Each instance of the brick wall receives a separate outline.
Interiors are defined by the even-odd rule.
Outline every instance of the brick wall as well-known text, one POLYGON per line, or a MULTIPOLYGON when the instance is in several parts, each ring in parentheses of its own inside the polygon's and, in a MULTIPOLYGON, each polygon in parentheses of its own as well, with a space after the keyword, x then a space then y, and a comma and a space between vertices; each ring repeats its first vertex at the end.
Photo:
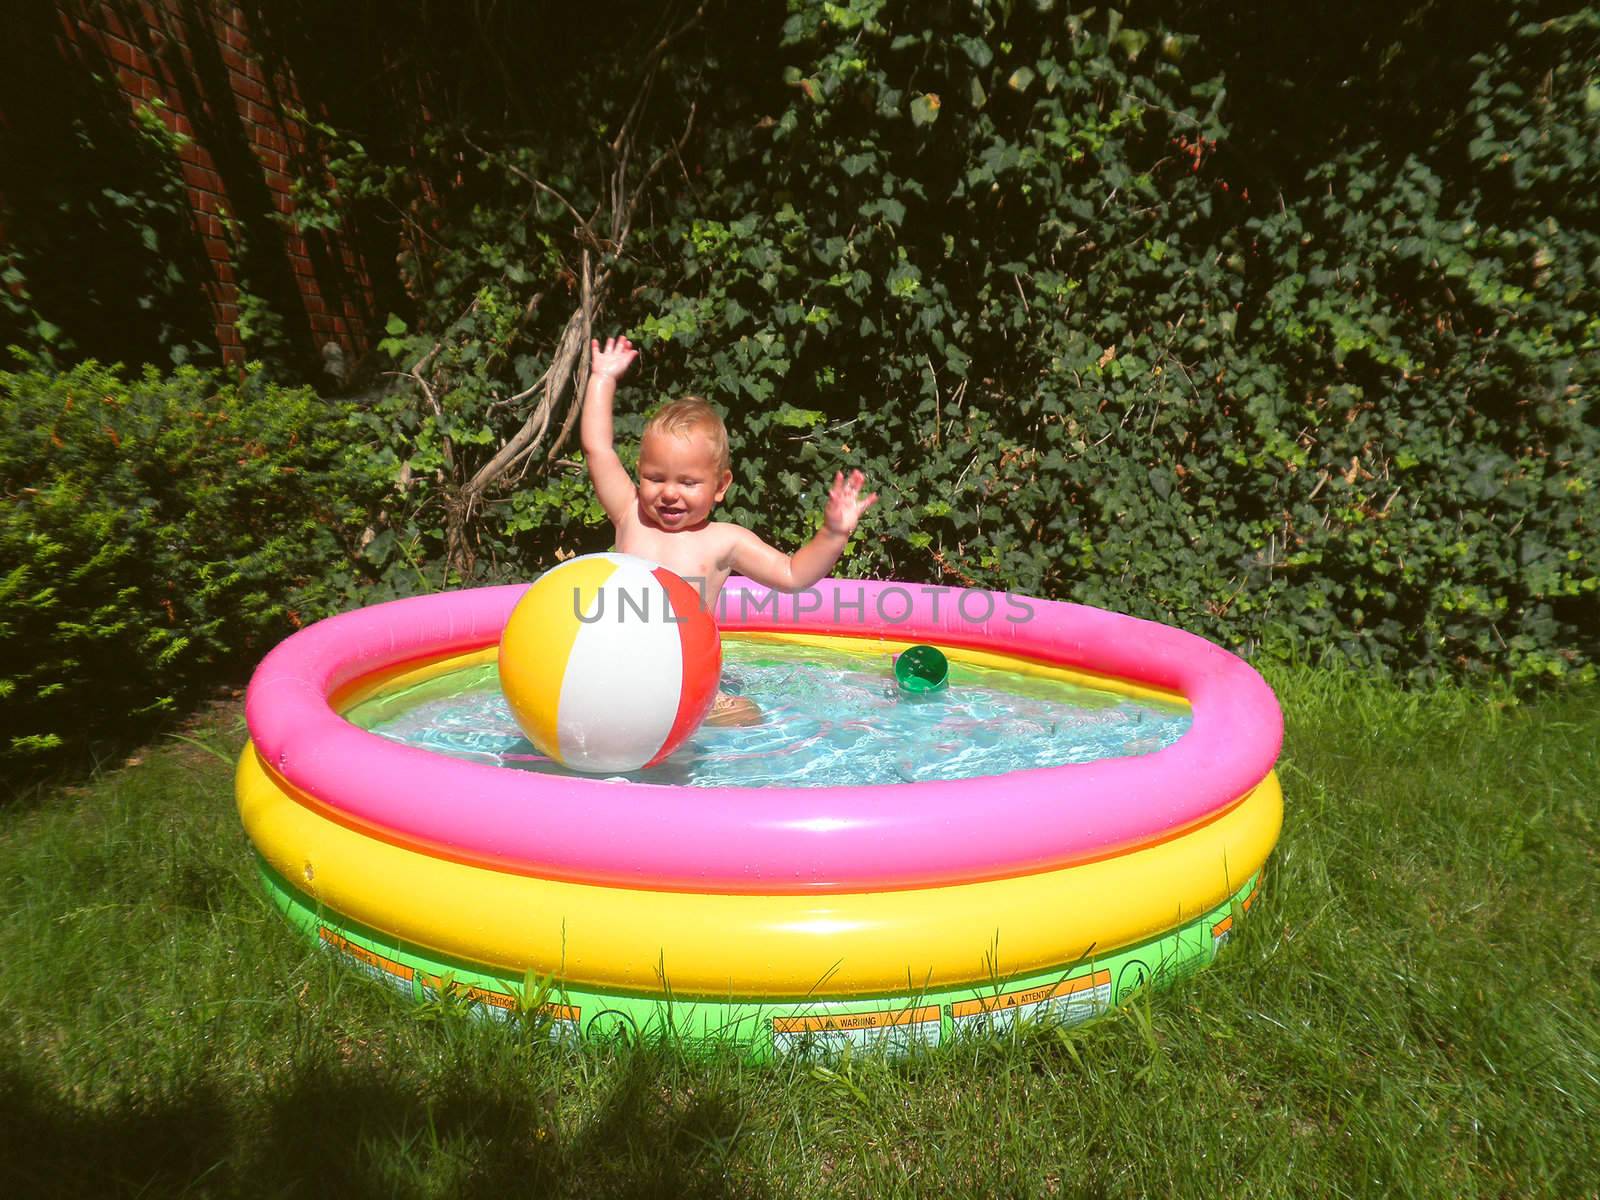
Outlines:
POLYGON ((58 4, 62 39, 84 66, 114 77, 130 108, 153 101, 168 127, 192 140, 182 149, 182 172, 211 273, 204 284, 214 317, 216 340, 225 361, 237 363, 245 357, 238 330, 240 269, 252 269, 251 288, 263 291, 269 281, 276 304, 299 308, 287 314, 296 343, 311 355, 333 342, 351 356, 365 351, 373 318, 371 280, 353 249, 321 234, 311 240, 270 217, 293 212, 292 181, 311 161, 302 124, 290 114, 305 107, 288 67, 266 68, 254 45, 244 10, 223 0, 104 0, 98 3, 58 4))

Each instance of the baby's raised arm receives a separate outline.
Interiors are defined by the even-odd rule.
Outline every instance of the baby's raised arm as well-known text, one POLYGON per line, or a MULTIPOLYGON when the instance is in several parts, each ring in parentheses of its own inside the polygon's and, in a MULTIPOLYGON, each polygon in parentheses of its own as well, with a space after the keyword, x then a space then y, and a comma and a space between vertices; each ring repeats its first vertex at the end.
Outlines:
POLYGON ((847 480, 841 471, 836 475, 825 511, 823 526, 811 541, 790 557, 773 547, 750 530, 738 529, 731 562, 733 569, 762 585, 786 592, 800 591, 812 586, 827 575, 839 559, 862 514, 878 500, 877 493, 860 495, 866 477, 858 470, 853 470, 847 480))
POLYGON ((597 496, 609 519, 615 524, 635 506, 637 493, 632 479, 616 453, 614 445, 613 407, 617 381, 636 358, 637 352, 625 337, 608 339, 603 350, 597 340, 591 340, 590 372, 581 419, 581 440, 588 471, 597 496))

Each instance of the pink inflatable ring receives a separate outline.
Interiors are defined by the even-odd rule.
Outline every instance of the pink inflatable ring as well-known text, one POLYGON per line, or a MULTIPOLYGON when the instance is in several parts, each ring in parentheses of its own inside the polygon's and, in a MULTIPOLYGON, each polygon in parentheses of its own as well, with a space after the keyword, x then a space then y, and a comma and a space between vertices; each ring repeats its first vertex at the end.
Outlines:
POLYGON ((331 703, 336 694, 376 672, 493 646, 526 585, 443 593, 379 605, 319 622, 283 642, 263 661, 249 688, 246 719, 260 764, 299 799, 349 828, 438 858, 546 879, 665 891, 780 894, 887 891, 1010 878, 1091 862, 1180 835, 1228 813, 1268 777, 1281 744, 1282 716, 1271 690, 1246 662, 1200 638, 1167 626, 1077 605, 992 593, 833 579, 800 596, 780 596, 737 578, 729 582, 720 610, 724 632, 836 634, 980 649, 1139 684, 1183 697, 1192 709, 1192 727, 1175 744, 1154 754, 1016 772, 999 777, 838 788, 684 788, 527 773, 453 759, 392 742, 347 723, 331 703))

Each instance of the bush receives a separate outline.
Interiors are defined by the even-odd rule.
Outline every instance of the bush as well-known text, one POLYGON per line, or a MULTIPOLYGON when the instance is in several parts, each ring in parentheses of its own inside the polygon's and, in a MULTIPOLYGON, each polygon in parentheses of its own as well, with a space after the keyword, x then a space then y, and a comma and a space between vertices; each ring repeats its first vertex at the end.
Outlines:
POLYGON ((359 445, 343 412, 311 391, 266 385, 252 373, 234 382, 191 368, 127 377, 117 368, 86 362, 60 374, 30 363, 17 373, 0 373, 0 400, 8 416, 0 442, 0 639, 0 761, 12 767, 54 765, 170 712, 199 689, 239 669, 295 625, 357 603, 365 581, 356 550, 382 483, 374 455, 359 445))

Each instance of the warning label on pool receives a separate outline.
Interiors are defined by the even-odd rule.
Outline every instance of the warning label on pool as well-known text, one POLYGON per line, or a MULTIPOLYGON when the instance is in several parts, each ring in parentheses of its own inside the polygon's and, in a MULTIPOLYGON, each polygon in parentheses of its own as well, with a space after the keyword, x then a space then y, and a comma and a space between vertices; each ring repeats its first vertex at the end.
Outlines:
MULTIPOLYGON (((1211 934, 1213 941, 1213 952, 1219 951, 1226 942, 1233 931, 1234 923, 1234 917, 1231 913, 1211 927, 1211 934)), ((1239 905, 1240 911, 1248 911, 1260 890, 1260 880, 1259 875, 1250 892, 1239 905)))
POLYGON ((846 1047, 900 1051, 919 1045, 937 1045, 940 1033, 940 1009, 935 1004, 907 1009, 802 1015, 772 1018, 774 1050, 778 1053, 826 1054, 836 1052, 846 1047))
POLYGON ((327 947, 344 955, 367 973, 386 983, 411 982, 415 973, 411 967, 374 952, 353 942, 325 926, 320 926, 319 939, 327 947))
POLYGON ((1111 1000, 1111 975, 1109 970, 1102 970, 1058 982, 984 996, 954 1003, 951 1007, 953 1024, 958 1031, 1006 1029, 1019 1019, 1024 1021, 1046 1019, 1065 1024, 1086 1020, 1107 1008, 1111 1000))

